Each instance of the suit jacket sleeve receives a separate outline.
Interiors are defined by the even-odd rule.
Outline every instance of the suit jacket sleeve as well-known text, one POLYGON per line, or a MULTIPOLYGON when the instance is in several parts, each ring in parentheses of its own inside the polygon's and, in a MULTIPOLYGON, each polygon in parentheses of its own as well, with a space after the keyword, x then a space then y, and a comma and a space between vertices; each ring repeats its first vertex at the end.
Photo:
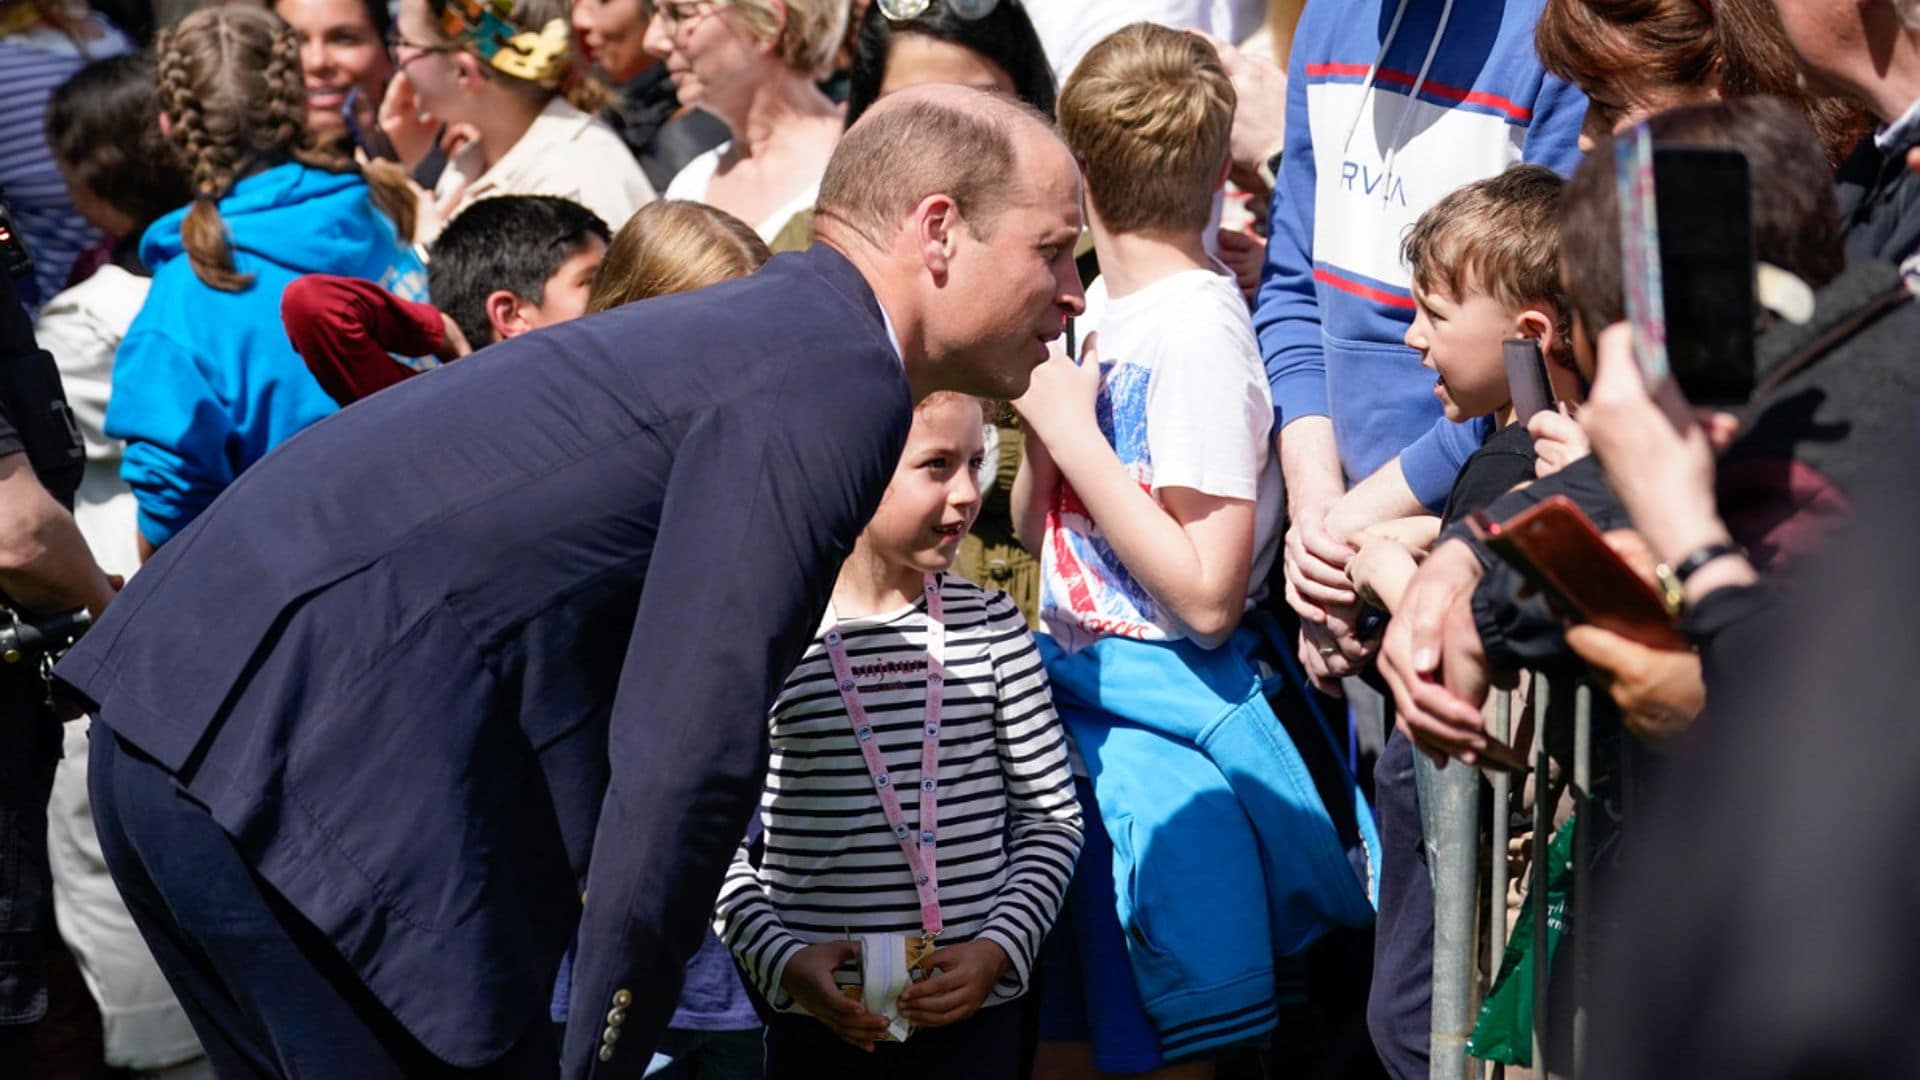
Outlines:
POLYGON ((911 409, 903 378, 826 380, 796 364, 797 374, 756 405, 726 405, 692 420, 675 455, 654 549, 609 724, 609 780, 589 867, 564 1058, 566 1077, 640 1077, 675 1007, 684 966, 703 938, 725 870, 763 789, 768 753, 767 711, 822 614, 840 563, 879 499, 905 439, 911 409))

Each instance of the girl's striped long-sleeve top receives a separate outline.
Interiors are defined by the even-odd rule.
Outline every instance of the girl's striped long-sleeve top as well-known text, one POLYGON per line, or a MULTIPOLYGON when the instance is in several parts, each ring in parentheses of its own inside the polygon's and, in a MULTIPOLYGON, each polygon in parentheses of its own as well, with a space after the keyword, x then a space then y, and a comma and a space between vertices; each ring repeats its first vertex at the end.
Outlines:
MULTIPOLYGON (((937 866, 945 946, 984 937, 1002 946, 1012 963, 988 1004, 1013 999, 1025 991, 1038 947, 1058 914, 1083 839, 1063 728, 1054 712, 1045 673, 1025 620, 1008 597, 943 573, 946 678, 939 740, 937 866)), ((787 962, 804 946, 864 932, 920 933, 919 906, 907 860, 885 819, 836 685, 822 629, 787 681, 770 715, 772 762, 761 808, 765 851, 756 869, 743 845, 728 873, 716 909, 715 927, 772 1005, 782 1010, 796 1008, 779 984, 787 962)), ((927 613, 923 599, 907 609, 839 623, 853 676, 909 825, 917 822, 926 678, 927 613)), ((858 978, 846 970, 839 979, 852 986, 858 978)))

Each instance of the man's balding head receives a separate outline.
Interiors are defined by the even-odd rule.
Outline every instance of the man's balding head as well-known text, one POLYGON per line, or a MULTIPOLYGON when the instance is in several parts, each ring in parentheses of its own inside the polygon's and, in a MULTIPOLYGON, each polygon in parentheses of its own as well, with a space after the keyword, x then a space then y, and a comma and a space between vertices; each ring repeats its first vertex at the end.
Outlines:
POLYGON ((1085 305, 1072 251, 1084 225, 1079 174, 1071 155, 1045 117, 1011 99, 951 85, 927 85, 900 91, 875 104, 843 137, 824 176, 815 214, 815 238, 839 250, 861 271, 893 329, 916 394, 945 390, 1010 399, 1025 393, 1033 367, 1047 359, 1047 345, 1085 305))
POLYGON ((829 231, 844 226, 875 247, 886 247, 890 236, 924 199, 937 194, 948 196, 977 233, 990 229, 993 216, 1018 190, 1023 178, 1022 155, 1044 146, 1069 156, 1050 119, 1016 99, 957 85, 929 84, 903 89, 877 102, 842 138, 823 176, 815 216, 829 231))

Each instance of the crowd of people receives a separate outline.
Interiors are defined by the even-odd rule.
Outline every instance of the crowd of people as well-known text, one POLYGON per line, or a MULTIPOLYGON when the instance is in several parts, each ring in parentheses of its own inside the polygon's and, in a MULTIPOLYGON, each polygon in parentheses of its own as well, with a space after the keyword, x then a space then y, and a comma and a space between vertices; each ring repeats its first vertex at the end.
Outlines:
MULTIPOLYGON (((1913 0, 447 0, 0 0, 0 1030, 0 1075, 60 1078, 246 1076, 808 1078, 1423 1076, 1456 1047, 1434 1045, 1433 771, 1511 772, 1542 739, 1556 780, 1491 812, 1570 824, 1557 731, 1494 735, 1497 691, 1518 718, 1550 678, 1594 688, 1595 778, 1580 808, 1600 889, 1572 918, 1600 947, 1599 1067, 1614 1076, 1911 1071, 1899 978, 1863 953, 1908 931, 1896 905, 1858 904, 1850 934, 1779 880, 1835 878, 1857 897, 1906 895, 1904 860, 1832 836, 1892 830, 1913 665, 1901 652, 1920 383, 1920 3, 1913 0), (1738 165, 1747 250, 1698 252, 1707 222, 1669 213, 1643 250, 1660 162, 1689 154, 1738 165), (1689 366, 1687 331, 1706 309, 1737 312, 1710 384, 1689 366), (1855 685, 1872 719, 1813 738, 1855 685), (1845 791, 1790 766, 1828 754, 1845 791)), ((1571 1062, 1564 954, 1555 980, 1540 1071, 1571 1062)))

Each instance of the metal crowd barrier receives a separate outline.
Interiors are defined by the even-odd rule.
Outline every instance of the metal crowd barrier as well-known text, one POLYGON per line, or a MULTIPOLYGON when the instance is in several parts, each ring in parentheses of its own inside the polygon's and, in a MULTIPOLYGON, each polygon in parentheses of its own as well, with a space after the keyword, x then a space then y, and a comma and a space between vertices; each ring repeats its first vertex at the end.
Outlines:
MULTIPOLYGON (((1507 916, 1509 817, 1512 776, 1453 764, 1443 769, 1416 753, 1416 771, 1425 840, 1434 887, 1434 938, 1430 1076, 1434 1080, 1504 1077, 1505 1066, 1470 1058, 1467 1047, 1482 1000, 1491 989, 1508 940, 1507 916), (1480 826, 1483 797, 1491 806, 1485 880, 1481 877, 1480 826)), ((1593 818, 1588 806, 1592 787, 1592 688, 1583 682, 1572 686, 1573 708, 1556 710, 1554 698, 1569 687, 1535 674, 1528 691, 1534 720, 1530 757, 1534 795, 1527 902, 1532 912, 1533 1013, 1532 1073, 1546 1075, 1551 979, 1548 942, 1549 849, 1557 799, 1549 780, 1548 735, 1555 724, 1571 724, 1571 761, 1567 779, 1573 806, 1572 876, 1566 907, 1572 913, 1590 912, 1593 818)), ((1569 951, 1571 1008, 1560 1013, 1570 1018, 1569 1053, 1553 1074, 1577 1080, 1586 1064, 1590 962, 1590 920, 1576 917, 1561 948, 1569 951)), ((1500 692, 1489 705, 1489 733, 1505 743, 1514 732, 1513 693, 1500 692)))

